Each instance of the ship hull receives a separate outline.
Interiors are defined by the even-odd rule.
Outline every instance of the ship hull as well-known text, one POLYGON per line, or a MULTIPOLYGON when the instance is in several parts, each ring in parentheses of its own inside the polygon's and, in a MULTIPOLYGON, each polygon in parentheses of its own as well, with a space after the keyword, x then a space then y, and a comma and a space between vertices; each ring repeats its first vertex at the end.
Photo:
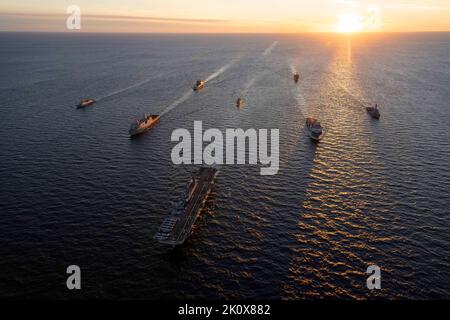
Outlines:
POLYGON ((205 81, 203 81, 199 80, 195 86, 193 87, 193 91, 198 91, 202 90, 205 86, 205 81))
POLYGON ((307 126, 305 128, 306 135, 307 134, 313 141, 318 142, 323 139, 323 131, 319 132, 315 132, 312 130, 307 126))
POLYGON ((95 104, 95 101, 92 102, 91 102, 84 104, 79 104, 77 105, 77 109, 81 109, 89 107, 95 104))
POLYGON ((204 89, 204 85, 200 85, 202 86, 197 86, 193 88, 193 91, 202 91, 200 90, 204 89))
POLYGON ((379 120, 381 115, 379 111, 377 111, 379 110, 371 107, 367 107, 366 109, 369 115, 374 119, 379 120))

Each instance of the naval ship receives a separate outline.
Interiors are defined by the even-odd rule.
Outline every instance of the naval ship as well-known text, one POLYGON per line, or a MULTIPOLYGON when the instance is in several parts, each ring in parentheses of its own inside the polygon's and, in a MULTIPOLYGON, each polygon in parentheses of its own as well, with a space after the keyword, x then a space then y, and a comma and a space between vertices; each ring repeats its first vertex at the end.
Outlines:
POLYGON ((85 108, 92 105, 97 102, 93 99, 85 99, 81 100, 77 106, 78 109, 85 108))
POLYGON ((318 120, 316 120, 316 119, 311 117, 306 119, 305 132, 309 135, 312 140, 316 141, 320 141, 323 137, 324 132, 323 128, 318 120))
POLYGON ((202 90, 205 86, 206 82, 203 80, 198 80, 194 86, 193 89, 194 91, 198 91, 202 90))
POLYGON ((164 220, 154 238, 162 244, 170 245, 173 247, 183 244, 190 235, 194 225, 214 184, 218 171, 217 169, 208 167, 202 167, 188 182, 182 198, 178 204, 164 220))
POLYGON ((239 110, 240 109, 243 107, 244 103, 244 101, 242 97, 239 97, 237 101, 236 102, 236 106, 239 110))
POLYGON ((374 107, 367 107, 366 109, 369 114, 373 118, 379 120, 381 116, 380 112, 379 111, 377 103, 374 107))
POLYGON ((141 119, 132 124, 129 130, 129 133, 131 137, 139 135, 151 129, 155 124, 159 122, 161 116, 157 115, 143 115, 145 116, 141 119))

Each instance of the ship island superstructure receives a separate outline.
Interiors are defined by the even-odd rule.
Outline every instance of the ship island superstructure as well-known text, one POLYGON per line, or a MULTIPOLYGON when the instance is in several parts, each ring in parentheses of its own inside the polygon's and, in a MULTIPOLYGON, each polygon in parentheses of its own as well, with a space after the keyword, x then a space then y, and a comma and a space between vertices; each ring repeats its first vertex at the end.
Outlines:
POLYGON ((218 173, 217 169, 209 167, 201 167, 197 174, 191 177, 187 184, 182 198, 178 204, 168 215, 164 220, 154 238, 162 244, 170 245, 174 247, 183 244, 190 235, 194 225, 202 209, 207 198, 211 191, 218 173))

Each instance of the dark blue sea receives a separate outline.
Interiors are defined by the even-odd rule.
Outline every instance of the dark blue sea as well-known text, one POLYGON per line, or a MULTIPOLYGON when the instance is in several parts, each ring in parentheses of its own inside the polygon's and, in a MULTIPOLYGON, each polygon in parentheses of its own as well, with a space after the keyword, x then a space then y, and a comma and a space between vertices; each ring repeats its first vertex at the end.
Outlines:
POLYGON ((149 35, 0 33, 0 296, 4 298, 30 298, 257 299, 373 298, 412 299, 450 298, 450 33, 339 35, 149 35), (192 131, 194 120, 203 120, 203 128, 280 129, 280 170, 276 176, 260 176, 260 165, 224 165, 191 236, 183 246, 173 250, 152 239, 164 217, 179 200, 187 179, 199 166, 175 166, 171 160, 171 133, 179 127, 192 131), (144 113, 164 115, 158 125, 138 139, 129 139, 128 126, 144 113), (305 117, 318 117, 327 132, 321 143, 313 143, 304 132, 305 117), (82 270, 82 291, 73 292, 66 289, 66 267, 77 264, 82 270), (369 291, 366 286, 366 268, 372 264, 381 267, 382 290, 369 291), (382 113, 379 122, 370 118, 364 107, 377 103, 382 113), (78 110, 74 107, 84 97, 99 100, 93 107, 78 110), (189 92, 197 79, 208 79, 205 90, 196 94, 189 92), (246 101, 242 110, 236 109, 236 99, 242 95, 246 101), (302 73, 298 86, 291 80, 293 71, 302 73))

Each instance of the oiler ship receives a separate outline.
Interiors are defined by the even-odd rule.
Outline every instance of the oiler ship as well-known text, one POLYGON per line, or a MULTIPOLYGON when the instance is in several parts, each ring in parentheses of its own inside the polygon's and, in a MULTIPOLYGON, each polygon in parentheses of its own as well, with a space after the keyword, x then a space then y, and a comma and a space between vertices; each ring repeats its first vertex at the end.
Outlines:
POLYGON ((155 124, 159 122, 160 118, 160 115, 143 115, 145 116, 141 119, 132 124, 129 130, 129 133, 131 137, 133 137, 141 134, 151 129, 155 124))
POLYGON ((207 167, 202 167, 188 182, 182 198, 178 204, 164 220, 154 238, 161 243, 174 247, 183 244, 190 235, 196 220, 198 217, 202 209, 207 198, 211 191, 218 173, 218 169, 207 167))

